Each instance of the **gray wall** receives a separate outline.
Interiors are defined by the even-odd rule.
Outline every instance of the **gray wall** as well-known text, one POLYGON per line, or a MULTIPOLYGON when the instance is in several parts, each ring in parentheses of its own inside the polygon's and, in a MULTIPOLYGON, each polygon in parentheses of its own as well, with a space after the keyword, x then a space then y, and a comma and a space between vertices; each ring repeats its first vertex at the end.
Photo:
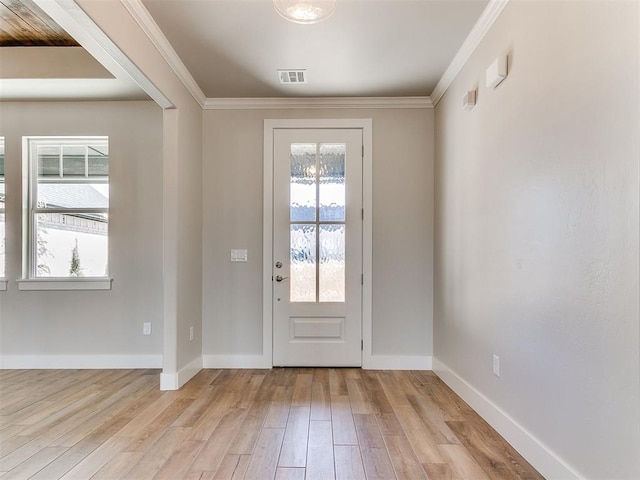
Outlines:
POLYGON ((638 289, 639 101, 639 2, 511 2, 436 108, 435 356, 588 479, 640 479, 640 375, 638 289), (497 55, 509 52, 510 75, 495 91, 484 88, 484 72, 497 55), (479 84, 478 105, 470 112, 461 110, 463 93, 479 84), (492 354, 502 357, 502 377, 492 376, 492 354))
POLYGON ((420 109, 382 109, 378 110, 270 110, 204 111, 203 218, 203 354, 262 354, 262 229, 263 187, 263 119, 288 118, 373 118, 373 354, 398 355, 432 355, 433 130, 433 111, 420 109), (231 248, 248 248, 249 262, 231 264, 229 257, 231 248))
POLYGON ((0 350, 3 355, 162 355, 163 320, 162 299, 162 112, 153 102, 114 102, 34 103, 0 103, 0 134, 5 137, 6 152, 7 228, 7 265, 8 291, 0 293, 0 350), (110 140, 110 187, 111 191, 109 235, 110 273, 114 281, 112 291, 43 292, 19 291, 14 280, 21 278, 22 198, 22 135, 108 135, 110 140), (153 322, 153 335, 142 337, 142 322, 153 322))

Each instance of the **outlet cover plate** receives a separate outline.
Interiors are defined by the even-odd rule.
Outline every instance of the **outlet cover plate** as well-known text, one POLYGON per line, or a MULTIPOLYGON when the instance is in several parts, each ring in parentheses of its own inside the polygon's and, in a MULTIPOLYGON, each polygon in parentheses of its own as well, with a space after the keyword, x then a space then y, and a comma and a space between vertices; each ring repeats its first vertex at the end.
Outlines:
POLYGON ((496 377, 500 377, 500 357, 496 355, 493 355, 493 373, 496 377))

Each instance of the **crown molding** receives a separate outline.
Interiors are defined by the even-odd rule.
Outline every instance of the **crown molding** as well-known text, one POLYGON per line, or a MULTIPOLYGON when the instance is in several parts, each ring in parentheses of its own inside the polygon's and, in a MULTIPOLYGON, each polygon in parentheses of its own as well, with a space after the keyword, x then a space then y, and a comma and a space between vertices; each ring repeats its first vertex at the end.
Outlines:
POLYGON ((431 94, 431 99, 435 107, 485 36, 495 21, 504 9, 510 0, 489 0, 488 4, 442 76, 431 94))
POLYGON ((168 40, 143 4, 141 0, 120 0, 123 5, 142 29, 165 60, 199 105, 204 108, 206 97, 205 95, 168 40))
POLYGON ((321 109, 325 108, 340 109, 390 109, 394 108, 429 109, 434 107, 430 97, 424 96, 420 97, 324 97, 290 98, 281 97, 265 98, 207 98, 202 109, 209 110, 219 110, 268 109, 321 109))

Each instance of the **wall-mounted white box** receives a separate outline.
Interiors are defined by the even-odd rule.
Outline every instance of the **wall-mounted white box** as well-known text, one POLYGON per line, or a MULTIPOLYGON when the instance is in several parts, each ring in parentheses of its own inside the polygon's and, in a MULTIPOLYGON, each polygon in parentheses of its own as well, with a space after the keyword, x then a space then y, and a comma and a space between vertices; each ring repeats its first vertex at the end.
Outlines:
POLYGON ((500 56, 490 65, 486 71, 486 86, 489 88, 496 88, 507 76, 507 56, 505 55, 500 56))

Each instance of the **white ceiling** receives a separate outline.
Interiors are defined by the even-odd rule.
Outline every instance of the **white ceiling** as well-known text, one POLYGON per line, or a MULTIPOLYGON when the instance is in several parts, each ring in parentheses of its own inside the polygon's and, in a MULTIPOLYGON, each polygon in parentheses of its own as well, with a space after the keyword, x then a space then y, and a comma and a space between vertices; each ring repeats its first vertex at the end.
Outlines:
MULTIPOLYGON (((392 97, 429 96, 487 5, 489 0, 339 0, 334 14, 328 21, 314 25, 300 25, 287 22, 276 13, 270 0, 141 0, 207 98, 332 97, 392 97), (280 86, 276 69, 306 69, 309 84, 280 86)), ((0 100, 131 99, 150 98, 128 78, 115 78, 105 70, 101 73, 76 51, 78 69, 75 60, 59 55, 72 55, 70 51, 48 46, 44 56, 41 51, 22 49, 9 50, 0 47, 0 100), (47 61, 33 60, 36 54, 47 61), (14 61, 18 68, 9 68, 14 61)))
POLYGON ((429 96, 487 4, 489 0, 339 0, 334 15, 325 22, 314 25, 300 25, 287 22, 276 13, 270 0, 141 0, 207 98, 288 97, 429 96), (307 69, 309 84, 284 86, 278 83, 277 69, 307 69))

